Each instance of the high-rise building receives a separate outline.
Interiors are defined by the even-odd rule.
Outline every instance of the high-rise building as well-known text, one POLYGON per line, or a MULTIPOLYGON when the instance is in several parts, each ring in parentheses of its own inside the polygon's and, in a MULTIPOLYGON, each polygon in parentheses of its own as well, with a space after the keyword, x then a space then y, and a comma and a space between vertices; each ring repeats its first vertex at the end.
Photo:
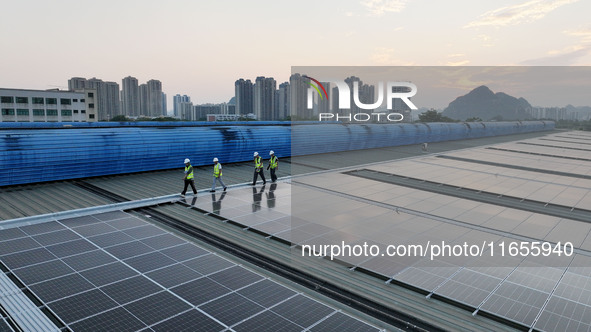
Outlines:
POLYGON ((117 115, 121 115, 120 106, 120 100, 119 93, 120 89, 118 84, 114 82, 106 82, 100 79, 93 78, 86 80, 84 87, 88 89, 95 89, 97 92, 96 98, 97 103, 96 104, 99 121, 107 121, 117 115))
POLYGON ((177 94, 178 95, 173 96, 173 115, 176 117, 185 118, 181 116, 180 107, 181 103, 187 103, 191 101, 189 96, 177 94))
POLYGON ((220 105, 220 114, 229 115, 235 115, 236 113, 236 106, 233 104, 227 103, 223 103, 221 104, 220 105))
POLYGON ((254 113, 253 94, 253 83, 249 80, 245 80, 241 78, 235 82, 235 87, 236 109, 236 114, 245 115, 254 113))
POLYGON ((277 91, 277 96, 276 100, 277 110, 278 119, 281 120, 286 119, 290 114, 290 85, 287 81, 279 85, 279 89, 277 91))
POLYGON ((278 120, 278 115, 274 113, 275 109, 274 105, 275 103, 275 99, 276 81, 272 78, 267 78, 260 76, 256 78, 254 89, 254 113, 258 120, 269 121, 274 120, 278 120))
POLYGON ((195 113, 193 107, 194 106, 192 102, 188 101, 184 102, 181 102, 177 104, 179 114, 178 118, 185 120, 196 120, 195 117, 195 113))
MULTIPOLYGON (((315 111, 315 115, 319 114, 320 113, 329 113, 330 111, 330 96, 327 96, 323 95, 321 96, 317 96, 317 103, 315 111)), ((329 93, 330 91, 330 83, 328 82, 321 82, 322 86, 328 91, 325 92, 329 93)), ((324 90, 320 92, 324 93, 324 90)))
POLYGON ((78 77, 74 77, 69 80, 68 81, 68 89, 71 91, 82 89, 86 88, 85 87, 86 79, 84 78, 78 77))
POLYGON ((290 76, 290 113, 292 120, 298 119, 301 120, 309 120, 313 118, 312 110, 307 108, 307 95, 309 86, 306 82, 307 79, 297 73, 290 76))
POLYGON ((166 116, 168 115, 167 110, 167 97, 165 93, 163 91, 162 93, 162 114, 166 116))
POLYGON ((103 80, 95 78, 87 79, 80 77, 72 77, 68 82, 68 88, 73 91, 79 91, 83 89, 96 89, 95 104, 97 116, 99 121, 107 121, 113 117, 121 114, 120 91, 119 85, 114 82, 104 82, 103 80))
POLYGON ((148 85, 146 84, 143 84, 139 85, 139 94, 140 116, 149 116, 148 103, 149 105, 148 98, 148 85))
POLYGON ((152 79, 147 82, 148 104, 147 115, 151 117, 158 117, 166 114, 162 112, 162 85, 160 81, 152 79))
POLYGON ((134 117, 139 116, 140 112, 140 104, 138 80, 134 77, 128 76, 122 80, 122 90, 121 97, 122 111, 123 115, 134 117))

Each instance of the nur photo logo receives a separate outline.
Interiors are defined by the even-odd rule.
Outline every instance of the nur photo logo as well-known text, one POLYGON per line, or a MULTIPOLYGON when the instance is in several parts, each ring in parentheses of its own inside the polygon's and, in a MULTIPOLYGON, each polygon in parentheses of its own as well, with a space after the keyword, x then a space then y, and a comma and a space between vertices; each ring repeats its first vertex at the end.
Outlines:
POLYGON ((343 120, 365 122, 374 119, 378 121, 385 119, 392 122, 400 122, 405 118, 401 113, 395 112, 394 108, 395 100, 400 99, 405 106, 411 110, 419 109, 411 102, 410 98, 416 95, 417 91, 416 85, 410 82, 391 81, 385 82, 378 82, 376 91, 377 97, 374 103, 365 103, 361 101, 359 82, 354 80, 351 85, 343 80, 324 80, 324 84, 318 80, 307 75, 303 75, 304 78, 309 80, 307 83, 310 87, 307 92, 307 109, 314 109, 314 95, 318 93, 318 101, 324 100, 329 101, 329 105, 333 105, 333 96, 328 96, 327 87, 330 92, 330 85, 334 85, 338 93, 338 109, 342 111, 347 110, 351 111, 353 103, 358 110, 373 110, 373 113, 353 112, 345 114, 335 112, 329 113, 318 113, 319 121, 328 120, 334 120, 338 121, 343 120), (384 98, 386 101, 386 110, 390 112, 375 112, 384 105, 384 98))

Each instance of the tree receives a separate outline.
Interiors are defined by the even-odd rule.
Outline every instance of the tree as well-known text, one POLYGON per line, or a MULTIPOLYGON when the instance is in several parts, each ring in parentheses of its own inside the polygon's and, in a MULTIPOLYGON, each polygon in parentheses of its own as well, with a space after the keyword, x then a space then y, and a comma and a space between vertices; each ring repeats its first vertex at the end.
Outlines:
POLYGON ((471 117, 465 120, 467 121, 464 122, 482 122, 483 120, 481 118, 477 117, 471 117))
POLYGON ((456 120, 454 120, 448 117, 444 116, 440 113, 433 109, 430 110, 425 112, 421 114, 419 114, 419 122, 456 122, 456 120))
POLYGON ((131 120, 124 115, 117 115, 110 119, 112 120, 109 121, 120 122, 127 122, 131 120))

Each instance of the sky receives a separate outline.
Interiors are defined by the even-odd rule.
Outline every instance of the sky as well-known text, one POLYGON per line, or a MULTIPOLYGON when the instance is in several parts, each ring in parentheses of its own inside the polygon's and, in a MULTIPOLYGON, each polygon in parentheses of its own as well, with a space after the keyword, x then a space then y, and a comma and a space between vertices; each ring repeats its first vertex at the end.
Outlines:
MULTIPOLYGON (((125 76, 134 76, 142 83, 152 79, 159 79, 168 98, 168 108, 172 109, 172 95, 188 94, 194 104, 227 102, 234 94, 234 81, 241 78, 254 80, 257 76, 275 77, 277 84, 288 80, 293 66, 591 66, 591 1, 577 0, 486 1, 482 0, 366 0, 286 1, 116 0, 89 1, 83 0, 15 0, 3 2, 0 24, 2 47, 0 58, 0 87, 31 89, 67 88, 67 80, 72 77, 98 78, 120 83, 125 76)), ((532 105, 541 105, 537 100, 529 100, 532 105)))

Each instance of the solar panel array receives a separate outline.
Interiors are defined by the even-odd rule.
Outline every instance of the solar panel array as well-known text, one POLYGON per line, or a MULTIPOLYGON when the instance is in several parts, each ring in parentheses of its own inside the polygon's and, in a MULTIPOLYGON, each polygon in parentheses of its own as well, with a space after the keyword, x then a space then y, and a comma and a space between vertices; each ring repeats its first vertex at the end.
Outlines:
MULTIPOLYGON (((31 291, 38 300, 39 308, 46 308, 58 317, 64 329, 69 328, 74 331, 122 330, 167 331, 222 331, 283 330, 287 331, 322 330, 334 321, 353 327, 355 331, 377 331, 378 329, 237 264, 221 257, 165 230, 129 214, 119 211, 0 230, 0 259, 7 275, 15 277, 23 291, 31 291)), ((0 332, 8 327, 3 317, 0 321, 0 332)))
POLYGON ((296 244, 339 244, 343 241, 350 245, 366 243, 379 245, 382 249, 388 244, 423 244, 444 241, 449 244, 493 243, 496 247, 500 242, 523 241, 573 242, 575 253, 572 257, 507 257, 491 257, 431 260, 423 257, 391 257, 385 256, 338 257, 356 268, 368 270, 397 282, 413 286, 433 295, 450 299, 476 312, 486 312, 527 327, 542 330, 591 330, 591 213, 588 220, 573 220, 551 214, 549 208, 587 213, 591 208, 591 157, 586 160, 584 151, 591 150, 591 135, 582 133, 563 133, 517 142, 451 152, 441 157, 433 155, 360 167, 369 172, 416 178, 431 185, 434 191, 421 190, 376 179, 359 177, 337 171, 295 178, 289 183, 238 190, 225 197, 219 194, 194 202, 195 206, 243 225, 296 244), (539 203, 539 210, 531 211, 521 206, 509 207, 497 204, 505 197, 539 203), (473 199, 438 192, 443 185, 459 190, 470 189, 473 193, 473 199), (479 199, 478 194, 492 192, 497 199, 479 199))

